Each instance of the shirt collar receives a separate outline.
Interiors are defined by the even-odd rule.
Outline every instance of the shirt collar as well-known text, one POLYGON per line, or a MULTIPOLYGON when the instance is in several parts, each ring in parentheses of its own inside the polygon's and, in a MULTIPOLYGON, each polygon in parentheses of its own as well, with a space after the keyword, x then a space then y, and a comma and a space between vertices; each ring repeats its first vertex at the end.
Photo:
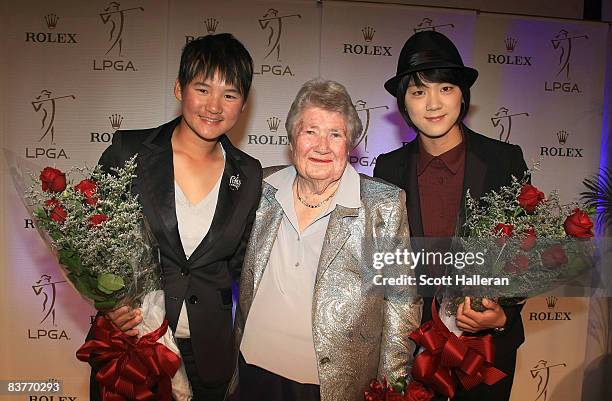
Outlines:
MULTIPOLYGON (((352 165, 347 164, 344 171, 337 191, 328 208, 328 212, 334 210, 336 205, 338 205, 349 208, 358 208, 361 206, 360 185, 360 179, 359 175, 352 165)), ((276 198, 283 207, 293 202, 292 186, 296 176, 296 168, 292 165, 275 172, 263 180, 277 189, 276 198)))
POLYGON ((347 163, 339 184, 338 189, 330 206, 331 210, 335 209, 335 206, 338 205, 349 208, 358 208, 361 206, 360 185, 360 176, 351 164, 347 163))
POLYGON ((465 139, 462 134, 462 140, 458 145, 438 156, 433 156, 426 151, 420 140, 418 140, 419 150, 417 161, 417 174, 418 176, 422 175, 434 159, 438 159, 442 161, 445 166, 452 174, 456 174, 465 159, 465 139))

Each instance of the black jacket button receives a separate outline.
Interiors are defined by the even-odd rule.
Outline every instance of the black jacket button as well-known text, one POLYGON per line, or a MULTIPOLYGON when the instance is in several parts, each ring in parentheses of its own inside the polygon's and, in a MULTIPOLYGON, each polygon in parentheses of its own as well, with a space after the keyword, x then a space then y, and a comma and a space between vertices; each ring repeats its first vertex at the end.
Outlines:
POLYGON ((198 297, 194 295, 193 295, 188 299, 190 300, 188 300, 190 304, 197 304, 198 302, 198 297))

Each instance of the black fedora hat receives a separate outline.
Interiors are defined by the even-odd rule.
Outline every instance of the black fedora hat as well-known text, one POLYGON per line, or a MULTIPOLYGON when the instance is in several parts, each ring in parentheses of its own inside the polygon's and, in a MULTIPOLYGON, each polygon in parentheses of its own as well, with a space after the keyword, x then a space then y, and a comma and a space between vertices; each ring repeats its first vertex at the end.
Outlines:
POLYGON ((384 86, 387 91, 396 97, 398 84, 403 77, 409 74, 420 71, 445 68, 460 69, 464 75, 465 80, 469 88, 474 83, 478 75, 478 71, 472 68, 464 66, 462 59, 455 45, 444 35, 435 31, 422 31, 411 36, 405 43, 399 56, 396 75, 385 82, 384 86))

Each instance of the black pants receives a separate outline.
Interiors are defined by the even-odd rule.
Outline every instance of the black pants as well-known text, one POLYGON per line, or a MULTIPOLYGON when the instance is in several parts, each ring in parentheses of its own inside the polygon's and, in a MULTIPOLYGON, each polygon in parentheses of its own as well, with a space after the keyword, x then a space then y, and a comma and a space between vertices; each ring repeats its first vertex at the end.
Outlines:
POLYGON ((181 357, 185 365, 187 375, 192 388, 193 396, 192 401, 223 401, 229 382, 228 381, 212 383, 203 381, 198 373, 196 364, 190 339, 185 339, 177 338, 177 344, 181 353, 181 357))
POLYGON ((320 401, 320 386, 313 384, 302 384, 280 376, 254 365, 247 364, 241 353, 239 359, 239 398, 237 397, 240 401, 320 401))

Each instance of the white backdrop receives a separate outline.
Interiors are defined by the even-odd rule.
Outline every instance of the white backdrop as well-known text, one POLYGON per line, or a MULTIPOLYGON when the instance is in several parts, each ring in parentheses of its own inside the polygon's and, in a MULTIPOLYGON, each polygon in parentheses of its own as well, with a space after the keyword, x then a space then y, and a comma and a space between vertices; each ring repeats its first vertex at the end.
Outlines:
POLYGON ((534 176, 534 181, 547 193, 554 189, 559 191, 563 200, 571 201, 580 193, 581 179, 593 173, 599 166, 599 155, 603 106, 604 73, 606 60, 606 40, 608 28, 606 24, 487 14, 482 13, 477 20, 477 39, 473 65, 481 73, 473 92, 471 127, 495 138, 521 145, 528 165, 541 159, 541 171, 534 176))
MULTIPOLYGON (((395 148, 413 137, 398 113, 395 101, 383 88, 384 81, 395 73, 397 58, 405 39, 418 29, 436 29, 448 35, 458 45, 465 63, 478 69, 481 75, 473 88, 469 125, 478 132, 521 145, 528 163, 544 154, 541 171, 533 181, 545 191, 559 189, 564 200, 575 198, 583 178, 599 166, 607 24, 483 13, 448 9, 330 1, 260 1, 134 0, 85 2, 73 0, 3 3, 0 24, 0 145, 41 166, 54 165, 60 168, 95 163, 116 129, 153 127, 175 116, 179 107, 172 94, 181 48, 190 37, 211 33, 231 32, 247 46, 254 58, 256 74, 245 117, 230 135, 235 144, 261 160, 265 166, 287 162, 287 142, 284 124, 289 105, 302 83, 318 75, 345 83, 368 131, 350 155, 356 169, 370 175, 377 155, 395 148)), ((54 260, 36 233, 8 180, 6 165, 2 163, 0 310, 2 356, 0 379, 63 379, 66 395, 86 401, 89 368, 73 356, 88 330, 93 309, 65 283, 54 260)), ((512 400, 576 400, 581 390, 587 299, 530 299, 523 313, 528 338, 520 353, 512 400)), ((10 399, 32 401, 26 394, 10 399)))

